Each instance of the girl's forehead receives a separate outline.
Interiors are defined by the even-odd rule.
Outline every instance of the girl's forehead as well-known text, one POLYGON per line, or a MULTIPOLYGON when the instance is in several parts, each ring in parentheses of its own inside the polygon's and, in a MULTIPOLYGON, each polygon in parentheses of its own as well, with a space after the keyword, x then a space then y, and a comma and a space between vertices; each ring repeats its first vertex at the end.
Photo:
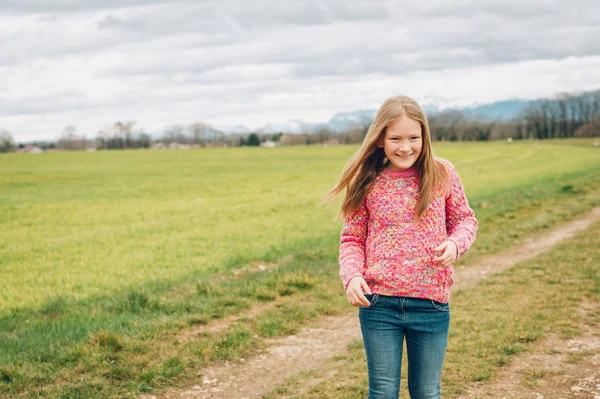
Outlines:
POLYGON ((387 135, 392 135, 390 134, 399 135, 407 135, 420 134, 422 129, 419 121, 412 119, 405 116, 389 124, 386 129, 387 135))
POLYGON ((422 135, 422 130, 420 124, 415 125, 417 126, 400 126, 396 125, 396 126, 389 125, 386 129, 386 136, 403 136, 422 135))

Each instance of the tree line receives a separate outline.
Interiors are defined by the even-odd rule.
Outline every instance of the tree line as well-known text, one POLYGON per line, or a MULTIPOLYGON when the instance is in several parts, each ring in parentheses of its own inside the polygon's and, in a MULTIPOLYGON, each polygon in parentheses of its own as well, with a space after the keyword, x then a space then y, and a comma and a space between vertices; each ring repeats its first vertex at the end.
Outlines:
MULTIPOLYGON (((579 137, 600 137, 600 90, 576 94, 562 93, 550 99, 532 101, 521 113, 511 120, 505 121, 483 121, 468 117, 459 110, 448 110, 432 115, 428 118, 432 139, 438 141, 482 141, 512 138, 517 139, 541 139, 579 137)), ((65 127, 59 139, 55 142, 32 142, 43 149, 54 148, 64 150, 108 149, 165 148, 224 146, 260 146, 269 141, 281 145, 306 145, 353 144, 362 142, 371 123, 352 127, 340 132, 336 132, 324 127, 312 132, 299 133, 247 133, 227 134, 205 123, 198 122, 187 125, 175 124, 165 127, 161 136, 153 137, 142 129, 135 129, 136 121, 118 121, 111 126, 98 131, 94 139, 90 139, 85 135, 78 134, 77 129, 71 125, 65 127)), ((10 152, 26 145, 15 143, 10 133, 5 129, 0 129, 0 152, 10 152)))
POLYGON ((520 116, 519 124, 517 131, 516 138, 533 138, 542 139, 576 137, 589 137, 600 136, 600 90, 586 92, 578 95, 565 93, 559 94, 553 99, 547 99, 535 102, 526 108, 520 116))

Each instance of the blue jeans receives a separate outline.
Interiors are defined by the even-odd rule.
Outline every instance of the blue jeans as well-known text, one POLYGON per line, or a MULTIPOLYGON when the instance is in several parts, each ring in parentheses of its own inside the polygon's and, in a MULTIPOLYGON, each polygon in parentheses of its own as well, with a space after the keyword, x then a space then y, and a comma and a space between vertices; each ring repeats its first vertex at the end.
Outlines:
POLYGON ((440 387, 440 378, 448 340, 448 331, 450 319, 449 305, 426 299, 374 295, 365 295, 371 306, 359 308, 359 315, 364 345, 367 357, 369 384, 369 395, 367 399, 398 399, 400 388, 400 378, 403 342, 406 337, 408 364, 408 388, 411 399, 437 399, 441 398, 440 387))

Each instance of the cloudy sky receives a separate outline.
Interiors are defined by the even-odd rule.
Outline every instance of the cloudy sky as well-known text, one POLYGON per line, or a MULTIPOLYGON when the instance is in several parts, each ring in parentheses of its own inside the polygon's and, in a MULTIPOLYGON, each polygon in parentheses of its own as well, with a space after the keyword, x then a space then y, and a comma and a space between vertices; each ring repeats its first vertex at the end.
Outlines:
POLYGON ((481 1, 371 1, 357 0, 331 1, 195 0, 1 0, 0 9, 0 127, 9 130, 17 141, 58 138, 66 125, 74 125, 79 133, 92 137, 117 121, 133 120, 148 132, 159 132, 170 124, 201 121, 222 128, 240 124, 253 128, 294 119, 310 122, 326 122, 335 112, 377 108, 389 95, 406 94, 421 102, 449 106, 464 106, 514 98, 537 98, 560 92, 600 89, 600 1, 513 0, 481 1))

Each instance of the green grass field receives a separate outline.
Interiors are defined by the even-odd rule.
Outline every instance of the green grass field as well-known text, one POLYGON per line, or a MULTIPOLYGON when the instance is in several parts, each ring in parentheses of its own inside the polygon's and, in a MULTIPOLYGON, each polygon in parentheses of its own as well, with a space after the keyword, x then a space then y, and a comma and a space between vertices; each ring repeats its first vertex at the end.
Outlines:
MULTIPOLYGON (((288 333, 299 327, 303 319, 334 311, 343 305, 342 287, 337 279, 336 248, 342 221, 334 220, 339 200, 321 207, 317 205, 335 182, 355 146, 336 147, 242 148, 183 151, 142 151, 75 153, 11 154, 0 156, 0 332, 0 380, 0 394, 26 397, 34 392, 51 397, 121 397, 161 387, 192 374, 194 368, 218 359, 234 358, 252 349, 254 332, 261 337, 288 333), (271 315, 249 327, 234 326, 227 336, 208 336, 192 345, 163 351, 163 339, 184 328, 245 309, 257 303, 304 296, 315 298, 313 305, 302 309, 288 308, 281 316, 271 315), (233 278, 235 270, 259 262, 273 262, 290 258, 274 273, 251 273, 242 278, 233 278), (338 305, 325 305, 332 297, 338 305), (274 327, 269 321, 282 319, 274 327)), ((590 142, 435 143, 435 153, 455 163, 480 223, 478 240, 463 262, 510 247, 523 236, 584 212, 600 203, 600 149, 590 142)))

